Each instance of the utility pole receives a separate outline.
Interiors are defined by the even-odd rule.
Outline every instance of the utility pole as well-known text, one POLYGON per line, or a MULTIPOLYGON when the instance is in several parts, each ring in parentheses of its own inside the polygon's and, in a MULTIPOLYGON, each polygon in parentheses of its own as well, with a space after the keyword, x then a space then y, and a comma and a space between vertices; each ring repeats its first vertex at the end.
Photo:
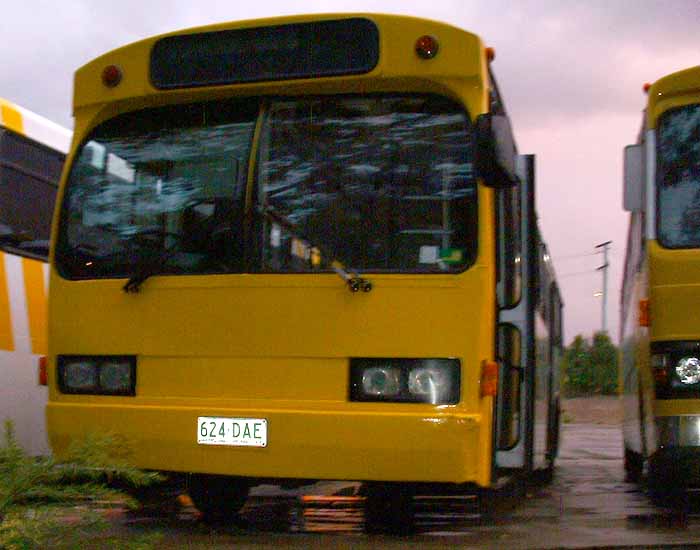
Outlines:
POLYGON ((606 241, 596 246, 595 249, 601 249, 604 258, 603 265, 597 268, 598 271, 602 271, 603 276, 602 299, 601 318, 602 328, 602 332, 607 333, 607 315, 606 311, 607 299, 607 273, 609 265, 608 258, 608 253, 609 247, 612 241, 606 241))

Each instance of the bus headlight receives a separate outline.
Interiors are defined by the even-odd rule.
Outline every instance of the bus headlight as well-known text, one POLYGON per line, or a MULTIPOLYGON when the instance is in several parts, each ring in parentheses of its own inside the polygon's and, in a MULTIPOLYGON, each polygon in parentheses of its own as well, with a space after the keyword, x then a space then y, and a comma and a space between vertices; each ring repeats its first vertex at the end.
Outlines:
POLYGON ((364 393, 369 396, 385 396, 389 397, 398 395, 400 390, 400 383, 401 373, 399 369, 390 367, 370 367, 363 371, 362 376, 362 388, 364 393))
POLYGON ((65 363, 60 371, 63 384, 66 388, 75 392, 84 393, 93 393, 97 388, 97 382, 98 378, 97 371, 97 366, 94 361, 86 360, 78 360, 65 363))
POLYGON ((700 341, 663 341, 650 343, 650 364, 654 377, 656 397, 660 399, 700 399, 700 341))
POLYGON ((700 380, 700 360, 696 357, 683 357, 678 362, 675 369, 681 383, 688 385, 697 384, 700 380))
POLYGON ((58 386, 62 393, 71 394, 121 395, 135 395, 136 358, 132 356, 74 356, 60 355, 57 361, 58 386))
POLYGON ((408 388, 410 393, 415 396, 424 398, 426 401, 434 404, 444 402, 448 396, 452 393, 452 379, 450 371, 442 366, 425 366, 412 369, 408 375, 408 388))
POLYGON ((128 392, 132 385, 132 365, 130 361, 123 359, 101 362, 99 376, 100 387, 107 392, 112 393, 121 393, 128 392))
POLYGON ((447 404, 454 404, 459 401, 460 387, 460 362, 456 359, 386 359, 352 358, 350 364, 350 401, 372 401, 447 404))

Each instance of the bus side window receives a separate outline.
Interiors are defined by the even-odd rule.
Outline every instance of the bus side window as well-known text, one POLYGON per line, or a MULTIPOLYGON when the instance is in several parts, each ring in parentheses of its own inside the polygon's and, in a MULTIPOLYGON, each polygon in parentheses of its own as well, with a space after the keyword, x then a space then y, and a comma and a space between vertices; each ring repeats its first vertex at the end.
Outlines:
POLYGON ((47 260, 50 229, 58 183, 64 159, 64 155, 37 142, 7 130, 0 130, 0 238, 3 249, 11 253, 43 260, 47 260))
POLYGON ((497 214, 499 231, 498 246, 498 300, 500 308, 510 308, 516 306, 520 299, 522 288, 522 264, 521 205, 521 195, 519 187, 499 189, 497 201, 497 214))

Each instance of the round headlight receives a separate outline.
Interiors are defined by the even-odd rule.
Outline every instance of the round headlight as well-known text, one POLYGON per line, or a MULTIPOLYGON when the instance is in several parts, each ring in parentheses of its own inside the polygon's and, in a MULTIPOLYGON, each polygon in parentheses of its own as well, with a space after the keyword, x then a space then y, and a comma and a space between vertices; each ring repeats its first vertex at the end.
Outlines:
POLYGON ((131 387, 131 365, 127 362, 104 362, 101 366, 99 374, 99 379, 102 390, 109 392, 127 392, 131 387))
POLYGON ((97 372, 96 363, 89 361, 67 362, 63 367, 63 380, 67 389, 78 391, 83 390, 89 390, 95 388, 97 384, 97 372))
POLYGON ((364 370, 362 374, 362 385, 363 391, 366 395, 377 396, 393 396, 398 394, 400 390, 400 370, 396 368, 386 367, 371 367, 364 370))
POLYGON ((451 391, 452 382, 450 377, 450 373, 445 369, 432 367, 419 367, 410 371, 408 378, 408 388, 411 394, 426 398, 429 403, 437 403, 443 401, 446 393, 451 391))
POLYGON ((700 383, 700 360, 696 357, 684 357, 678 361, 675 369, 681 383, 689 385, 700 383))

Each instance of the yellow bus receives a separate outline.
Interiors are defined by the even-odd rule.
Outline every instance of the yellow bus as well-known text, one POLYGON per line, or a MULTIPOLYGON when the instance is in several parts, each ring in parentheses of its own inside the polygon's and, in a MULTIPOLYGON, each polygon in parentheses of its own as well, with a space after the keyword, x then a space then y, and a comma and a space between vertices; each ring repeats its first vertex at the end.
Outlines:
POLYGON ((60 454, 72 439, 90 432, 115 432, 127 441, 137 467, 186 474, 191 498, 208 519, 227 517, 241 507, 252 484, 273 480, 290 485, 321 479, 364 481, 368 521, 400 522, 411 510, 412 495, 426 487, 491 488, 512 475, 552 468, 558 442, 561 302, 549 256, 537 230, 534 208, 534 156, 518 155, 502 99, 489 68, 489 52, 477 36, 446 24, 400 16, 343 14, 246 21, 186 30, 144 40, 103 55, 78 70, 75 77, 75 134, 60 192, 50 277, 48 425, 53 450, 60 454))
POLYGON ((48 256, 51 222, 62 165, 70 143, 70 132, 54 123, 0 97, 0 251, 0 280, 0 423, 11 420, 17 441, 25 452, 34 455, 49 453, 45 424, 46 387, 41 385, 38 369, 40 357, 46 355, 48 256))
POLYGON ((660 496, 700 483, 700 318, 698 314, 700 303, 700 226, 698 222, 700 195, 697 189, 700 178, 700 66, 666 76, 650 86, 638 143, 625 149, 624 206, 630 213, 630 219, 621 305, 621 356, 620 383, 624 413, 625 474, 630 481, 640 481, 645 471, 651 495, 660 496))

